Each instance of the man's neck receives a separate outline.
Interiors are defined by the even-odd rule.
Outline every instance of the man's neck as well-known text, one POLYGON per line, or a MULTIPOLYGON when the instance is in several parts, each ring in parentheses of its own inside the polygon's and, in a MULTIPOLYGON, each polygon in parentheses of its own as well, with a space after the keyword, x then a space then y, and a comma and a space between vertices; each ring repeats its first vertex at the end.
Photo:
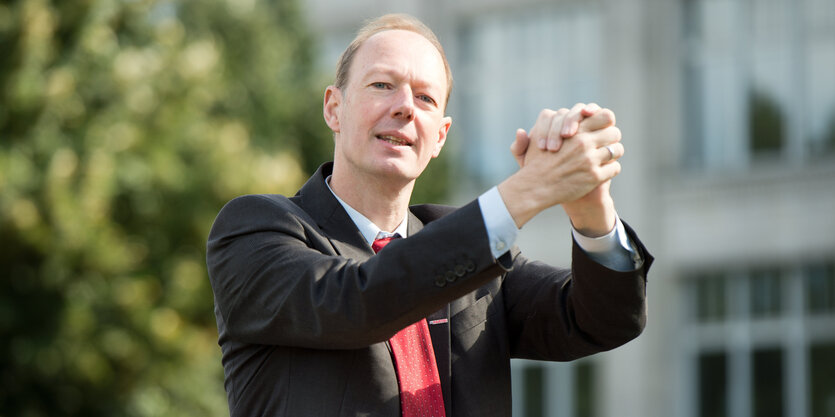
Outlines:
POLYGON ((341 170, 335 165, 331 177, 330 186, 334 193, 345 202, 370 220, 384 231, 393 232, 406 216, 411 195, 414 184, 414 180, 399 183, 388 178, 377 177, 370 175, 359 175, 341 170))

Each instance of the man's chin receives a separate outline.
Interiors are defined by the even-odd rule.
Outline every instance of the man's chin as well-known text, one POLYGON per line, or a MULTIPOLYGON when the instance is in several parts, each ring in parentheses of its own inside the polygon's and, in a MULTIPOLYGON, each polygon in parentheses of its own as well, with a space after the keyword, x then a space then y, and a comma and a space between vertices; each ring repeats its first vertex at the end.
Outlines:
POLYGON ((380 176, 387 178, 389 178, 394 181, 405 181, 403 182, 414 181, 420 174, 421 170, 418 170, 413 163, 408 164, 404 163, 406 161, 387 161, 385 163, 378 165, 374 171, 380 176))

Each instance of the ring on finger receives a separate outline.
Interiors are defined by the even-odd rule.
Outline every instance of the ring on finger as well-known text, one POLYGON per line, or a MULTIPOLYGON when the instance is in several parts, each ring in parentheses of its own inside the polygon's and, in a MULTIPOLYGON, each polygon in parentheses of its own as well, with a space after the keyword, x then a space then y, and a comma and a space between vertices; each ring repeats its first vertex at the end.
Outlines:
POLYGON ((615 155, 614 151, 611 146, 612 145, 608 145, 604 146, 609 153, 609 161, 610 161, 615 159, 615 155))

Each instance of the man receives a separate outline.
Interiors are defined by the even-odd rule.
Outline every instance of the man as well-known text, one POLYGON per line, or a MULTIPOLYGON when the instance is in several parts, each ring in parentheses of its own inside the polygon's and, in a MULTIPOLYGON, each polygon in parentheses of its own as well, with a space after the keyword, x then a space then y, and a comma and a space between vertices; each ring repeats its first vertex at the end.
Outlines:
POLYGON ((510 357, 565 361, 619 346, 640 334, 645 322, 645 275, 652 260, 633 232, 618 219, 609 192, 609 181, 621 171, 617 159, 624 153, 612 113, 595 105, 578 105, 570 110, 543 111, 529 134, 520 129, 512 148, 521 170, 462 208, 407 205, 416 179, 443 147, 452 119, 443 115, 452 80, 443 50, 432 32, 414 18, 390 14, 366 25, 339 61, 336 83, 325 90, 323 116, 334 133, 334 162, 322 166, 292 199, 277 195, 242 196, 228 203, 218 215, 208 240, 207 262, 213 291, 231 416, 510 416, 510 357), (519 229, 539 212, 560 203, 573 222, 575 242, 571 270, 526 260, 512 244, 519 229))

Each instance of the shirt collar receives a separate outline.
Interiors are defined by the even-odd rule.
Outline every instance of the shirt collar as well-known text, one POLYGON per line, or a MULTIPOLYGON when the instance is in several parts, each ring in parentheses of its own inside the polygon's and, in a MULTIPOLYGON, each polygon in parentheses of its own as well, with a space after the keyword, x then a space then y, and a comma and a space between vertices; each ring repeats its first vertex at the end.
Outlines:
POLYGON ((402 237, 406 237, 408 228, 407 225, 408 215, 402 220, 400 224, 392 233, 386 232, 381 229, 365 216, 345 202, 334 193, 329 184, 331 176, 328 176, 325 181, 328 188, 337 200, 342 206, 355 224, 369 245, 371 245, 376 238, 381 237, 389 237, 398 234, 402 237))

